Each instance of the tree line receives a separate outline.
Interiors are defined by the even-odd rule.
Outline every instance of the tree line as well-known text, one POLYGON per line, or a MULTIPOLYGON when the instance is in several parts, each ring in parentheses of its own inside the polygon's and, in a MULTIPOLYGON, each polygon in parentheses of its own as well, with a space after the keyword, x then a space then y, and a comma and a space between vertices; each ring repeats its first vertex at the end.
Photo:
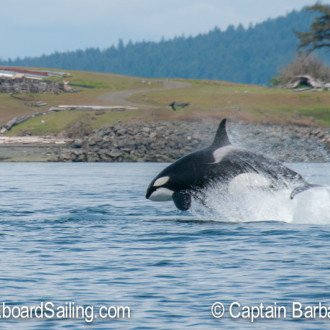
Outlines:
MULTIPOLYGON (((38 57, 27 57, 4 61, 0 61, 1 65, 8 65, 55 68, 70 70, 82 70, 115 73, 134 76, 221 80, 243 83, 268 85, 270 78, 275 76, 279 69, 287 64, 295 58, 299 41, 294 31, 307 32, 315 17, 315 13, 304 9, 300 11, 293 11, 284 16, 273 19, 269 19, 261 23, 244 28, 241 24, 237 27, 229 26, 225 31, 215 28, 207 33, 188 37, 180 36, 167 40, 163 39, 158 42, 130 42, 126 44, 120 39, 117 45, 103 50, 95 48, 65 52, 56 52, 52 54, 38 57)), ((317 54, 323 60, 329 63, 329 55, 324 51, 318 49, 317 54)))

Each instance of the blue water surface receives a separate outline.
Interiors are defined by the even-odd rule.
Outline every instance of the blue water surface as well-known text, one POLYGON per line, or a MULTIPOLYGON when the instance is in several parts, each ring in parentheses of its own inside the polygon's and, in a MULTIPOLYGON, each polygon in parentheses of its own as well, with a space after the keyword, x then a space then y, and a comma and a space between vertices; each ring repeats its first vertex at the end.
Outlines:
MULTIPOLYGON (((124 163, 0 163, 0 250, 1 260, 0 283, 1 289, 0 310, 3 302, 9 306, 35 306, 51 301, 56 307, 70 303, 83 306, 93 306, 95 312, 102 306, 130 306, 130 319, 95 318, 91 323, 82 318, 75 319, 65 318, 0 319, 0 329, 181 329, 190 327, 196 329, 238 328, 277 329, 281 327, 293 329, 313 329, 330 327, 330 317, 309 319, 304 318, 258 319, 253 323, 248 319, 230 317, 228 309, 231 302, 238 302, 242 305, 284 305, 290 310, 291 302, 300 302, 305 305, 330 304, 330 222, 328 213, 330 202, 324 194, 306 197, 306 213, 303 204, 299 206, 299 217, 306 215, 302 222, 283 219, 253 219, 241 221, 239 217, 227 221, 198 212, 178 212, 172 202, 156 203, 145 199, 145 190, 150 181, 167 164, 124 163), (213 302, 222 302, 226 310, 222 319, 215 319, 210 312, 213 302), (308 215, 316 213, 316 218, 308 215)), ((330 185, 330 163, 324 164, 290 164, 311 182, 330 185)), ((263 208, 261 200, 257 207, 263 208)))

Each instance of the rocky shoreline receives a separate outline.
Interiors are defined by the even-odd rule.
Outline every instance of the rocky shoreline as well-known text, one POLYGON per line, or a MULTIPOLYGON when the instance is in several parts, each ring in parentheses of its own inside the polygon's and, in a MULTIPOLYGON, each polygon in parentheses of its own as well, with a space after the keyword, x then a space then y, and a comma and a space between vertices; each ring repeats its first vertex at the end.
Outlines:
MULTIPOLYGON (((207 121, 194 121, 168 121, 127 124, 119 123, 113 126, 105 126, 94 131, 88 136, 77 139, 58 153, 57 161, 74 162, 170 162, 186 154, 208 145, 212 142, 219 120, 207 121)), ((330 162, 330 129, 326 128, 288 124, 283 125, 266 123, 248 123, 229 120, 227 127, 230 139, 234 145, 244 147, 254 151, 285 162, 330 162)))

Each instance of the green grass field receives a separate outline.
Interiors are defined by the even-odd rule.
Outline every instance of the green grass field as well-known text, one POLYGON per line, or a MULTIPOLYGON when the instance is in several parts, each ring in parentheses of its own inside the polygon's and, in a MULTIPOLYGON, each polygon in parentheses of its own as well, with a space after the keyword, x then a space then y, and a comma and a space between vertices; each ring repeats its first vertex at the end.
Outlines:
POLYGON ((88 132, 95 128, 101 127, 101 126, 114 124, 120 121, 124 122, 137 116, 142 112, 139 110, 125 112, 121 111, 110 112, 106 112, 99 114, 93 111, 61 111, 35 117, 19 125, 13 127, 11 131, 7 132, 6 136, 14 136, 21 135, 25 132, 29 131, 33 135, 43 136, 48 135, 61 135, 66 136, 74 131, 74 129, 79 130, 83 130, 88 132))
POLYGON ((188 102, 192 105, 182 110, 187 116, 195 114, 199 112, 203 115, 222 113, 230 116, 234 116, 245 118, 251 120, 257 120, 283 122, 299 122, 304 123, 313 122, 318 125, 325 126, 330 126, 330 91, 315 91, 295 92, 291 90, 270 88, 259 86, 231 84, 224 82, 214 82, 192 81, 190 88, 184 89, 149 92, 147 102, 144 94, 136 94, 128 100, 136 102, 144 102, 160 106, 171 103, 172 101, 183 102, 188 102))
POLYGON ((7 135, 19 135, 27 131, 33 135, 65 135, 75 129, 89 130, 120 121, 124 122, 166 120, 177 120, 197 118, 209 118, 232 117, 250 121, 257 121, 287 123, 292 122, 330 127, 330 91, 313 92, 309 91, 297 92, 290 90, 270 88, 259 86, 239 84, 217 81, 191 80, 177 80, 177 81, 188 83, 185 88, 167 89, 160 90, 166 80, 158 79, 147 79, 100 73, 69 71, 72 76, 66 79, 80 92, 55 95, 51 94, 35 94, 29 97, 36 101, 42 100, 48 104, 40 108, 26 106, 22 100, 14 98, 7 94, 0 94, 0 123, 2 124, 15 117, 20 117, 24 115, 48 110, 52 106, 65 105, 120 105, 126 103, 125 99, 127 95, 130 102, 138 104, 138 110, 133 111, 109 112, 63 111, 35 117, 13 128, 7 135), (178 111, 173 111, 166 106, 173 101, 180 102, 190 102, 189 106, 178 111), (115 92, 123 91, 122 98, 114 100, 103 96, 115 92), (124 92, 131 90, 138 91, 132 95, 124 92))
MULTIPOLYGON (((116 75, 91 72, 67 71, 71 73, 71 77, 65 79, 69 81, 80 92, 76 93, 65 93, 57 95, 51 94, 20 94, 20 98, 25 98, 31 101, 37 101, 42 100, 48 104, 38 108, 25 105, 23 100, 12 97, 8 94, 0 93, 0 125, 15 117, 20 117, 25 115, 48 110, 50 107, 62 104, 89 105, 113 105, 100 99, 103 94, 108 93, 125 90, 150 89, 154 87, 158 87, 157 83, 149 85, 144 82, 142 78, 128 77, 116 75)), ((63 80, 58 78, 49 78, 52 80, 63 80)))

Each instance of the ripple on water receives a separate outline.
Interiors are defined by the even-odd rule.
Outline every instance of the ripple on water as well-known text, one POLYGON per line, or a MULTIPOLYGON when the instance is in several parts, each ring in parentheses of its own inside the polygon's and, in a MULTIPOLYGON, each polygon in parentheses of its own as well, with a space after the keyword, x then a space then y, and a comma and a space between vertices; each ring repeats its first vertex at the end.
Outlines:
MULTIPOLYGON (((70 301, 85 305, 129 305, 132 309, 132 319, 124 321, 96 320, 91 326, 82 320, 56 320, 4 321, 3 326, 7 328, 55 329, 91 327, 98 329, 122 329, 197 328, 277 328, 282 327, 303 328, 325 328, 328 320, 306 320, 298 323, 282 320, 271 322, 260 320, 254 324, 241 320, 232 320, 226 315, 219 323, 210 316, 210 308, 213 302, 222 301, 226 307, 235 300, 248 305, 277 302, 289 306, 292 301, 300 301, 305 304, 321 301, 329 303, 330 282, 328 261, 330 248, 329 192, 327 188, 306 192, 292 201, 287 199, 288 192, 254 196, 232 201, 224 199, 210 199, 209 210, 195 204, 191 212, 177 212, 172 202, 155 203, 145 200, 145 189, 152 177, 159 172, 163 164, 1 164, 2 197, 0 201, 1 273, 0 279, 2 299, 11 305, 38 304, 42 301, 52 301, 58 305, 70 301)), ((316 183, 330 184, 330 166, 322 164, 309 164, 299 169, 316 183)))

